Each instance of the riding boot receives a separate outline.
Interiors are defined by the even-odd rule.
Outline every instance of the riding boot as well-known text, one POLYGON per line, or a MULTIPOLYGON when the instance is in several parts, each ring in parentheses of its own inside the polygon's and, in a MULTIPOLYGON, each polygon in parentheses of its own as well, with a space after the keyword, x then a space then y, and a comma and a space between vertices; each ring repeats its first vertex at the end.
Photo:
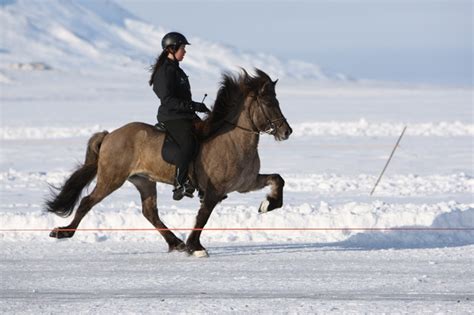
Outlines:
POLYGON ((173 190, 173 199, 176 200, 180 200, 185 196, 190 198, 194 198, 193 192, 194 194, 195 189, 188 179, 182 184, 176 184, 173 190))
POLYGON ((195 189, 188 178, 184 176, 180 176, 180 171, 177 167, 176 172, 175 186, 173 190, 173 199, 176 200, 180 200, 185 196, 190 198, 194 198, 193 192, 194 194, 195 189))

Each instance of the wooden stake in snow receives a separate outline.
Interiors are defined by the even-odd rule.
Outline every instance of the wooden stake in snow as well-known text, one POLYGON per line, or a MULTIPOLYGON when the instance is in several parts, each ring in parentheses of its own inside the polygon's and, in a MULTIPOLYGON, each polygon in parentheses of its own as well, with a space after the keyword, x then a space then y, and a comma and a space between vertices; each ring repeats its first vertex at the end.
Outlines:
POLYGON ((390 156, 383 169, 381 173, 370 194, 372 197, 372 195, 380 181, 394 154, 394 153, 399 145, 400 142, 407 128, 407 126, 405 126, 395 146, 392 151, 390 156))

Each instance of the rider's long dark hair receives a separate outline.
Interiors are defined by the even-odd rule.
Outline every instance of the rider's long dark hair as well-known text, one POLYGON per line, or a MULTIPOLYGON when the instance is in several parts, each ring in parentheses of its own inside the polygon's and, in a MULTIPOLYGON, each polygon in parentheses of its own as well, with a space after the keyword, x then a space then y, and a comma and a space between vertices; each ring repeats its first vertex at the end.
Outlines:
POLYGON ((164 49, 156 59, 154 64, 150 67, 150 72, 152 73, 149 81, 149 85, 152 86, 153 84, 153 79, 157 71, 162 64, 163 64, 166 59, 168 54, 168 50, 166 49, 164 49))

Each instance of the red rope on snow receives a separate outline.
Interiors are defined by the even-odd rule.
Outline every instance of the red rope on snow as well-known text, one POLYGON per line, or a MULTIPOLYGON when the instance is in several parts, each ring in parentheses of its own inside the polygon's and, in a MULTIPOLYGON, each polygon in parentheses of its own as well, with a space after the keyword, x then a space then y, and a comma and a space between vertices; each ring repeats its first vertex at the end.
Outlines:
MULTIPOLYGON (((231 228, 153 228, 91 228, 63 229, 54 229, 56 231, 72 232, 73 231, 92 232, 94 231, 115 232, 121 231, 124 232, 149 231, 440 231, 474 231, 474 227, 456 227, 452 228, 446 227, 397 227, 379 228, 375 227, 371 228, 367 227, 336 227, 332 228, 328 227, 321 227, 299 228, 295 227, 285 228, 252 227, 248 228, 233 227, 231 228)), ((23 229, 0 229, 0 232, 41 232, 50 231, 54 228, 27 228, 23 229)))

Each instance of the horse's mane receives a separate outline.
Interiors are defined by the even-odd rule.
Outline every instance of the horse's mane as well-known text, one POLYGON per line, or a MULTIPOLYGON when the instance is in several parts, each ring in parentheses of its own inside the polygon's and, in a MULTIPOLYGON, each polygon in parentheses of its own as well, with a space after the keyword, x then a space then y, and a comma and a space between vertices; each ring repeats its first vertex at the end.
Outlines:
POLYGON ((257 95, 264 84, 271 81, 270 77, 264 72, 259 69, 255 69, 256 75, 250 75, 245 69, 241 68, 241 72, 237 74, 227 72, 223 73, 220 85, 212 111, 205 120, 197 123, 195 127, 198 135, 201 141, 213 136, 222 127, 227 124, 231 126, 228 122, 235 123, 243 107, 244 101, 249 94, 257 95))

